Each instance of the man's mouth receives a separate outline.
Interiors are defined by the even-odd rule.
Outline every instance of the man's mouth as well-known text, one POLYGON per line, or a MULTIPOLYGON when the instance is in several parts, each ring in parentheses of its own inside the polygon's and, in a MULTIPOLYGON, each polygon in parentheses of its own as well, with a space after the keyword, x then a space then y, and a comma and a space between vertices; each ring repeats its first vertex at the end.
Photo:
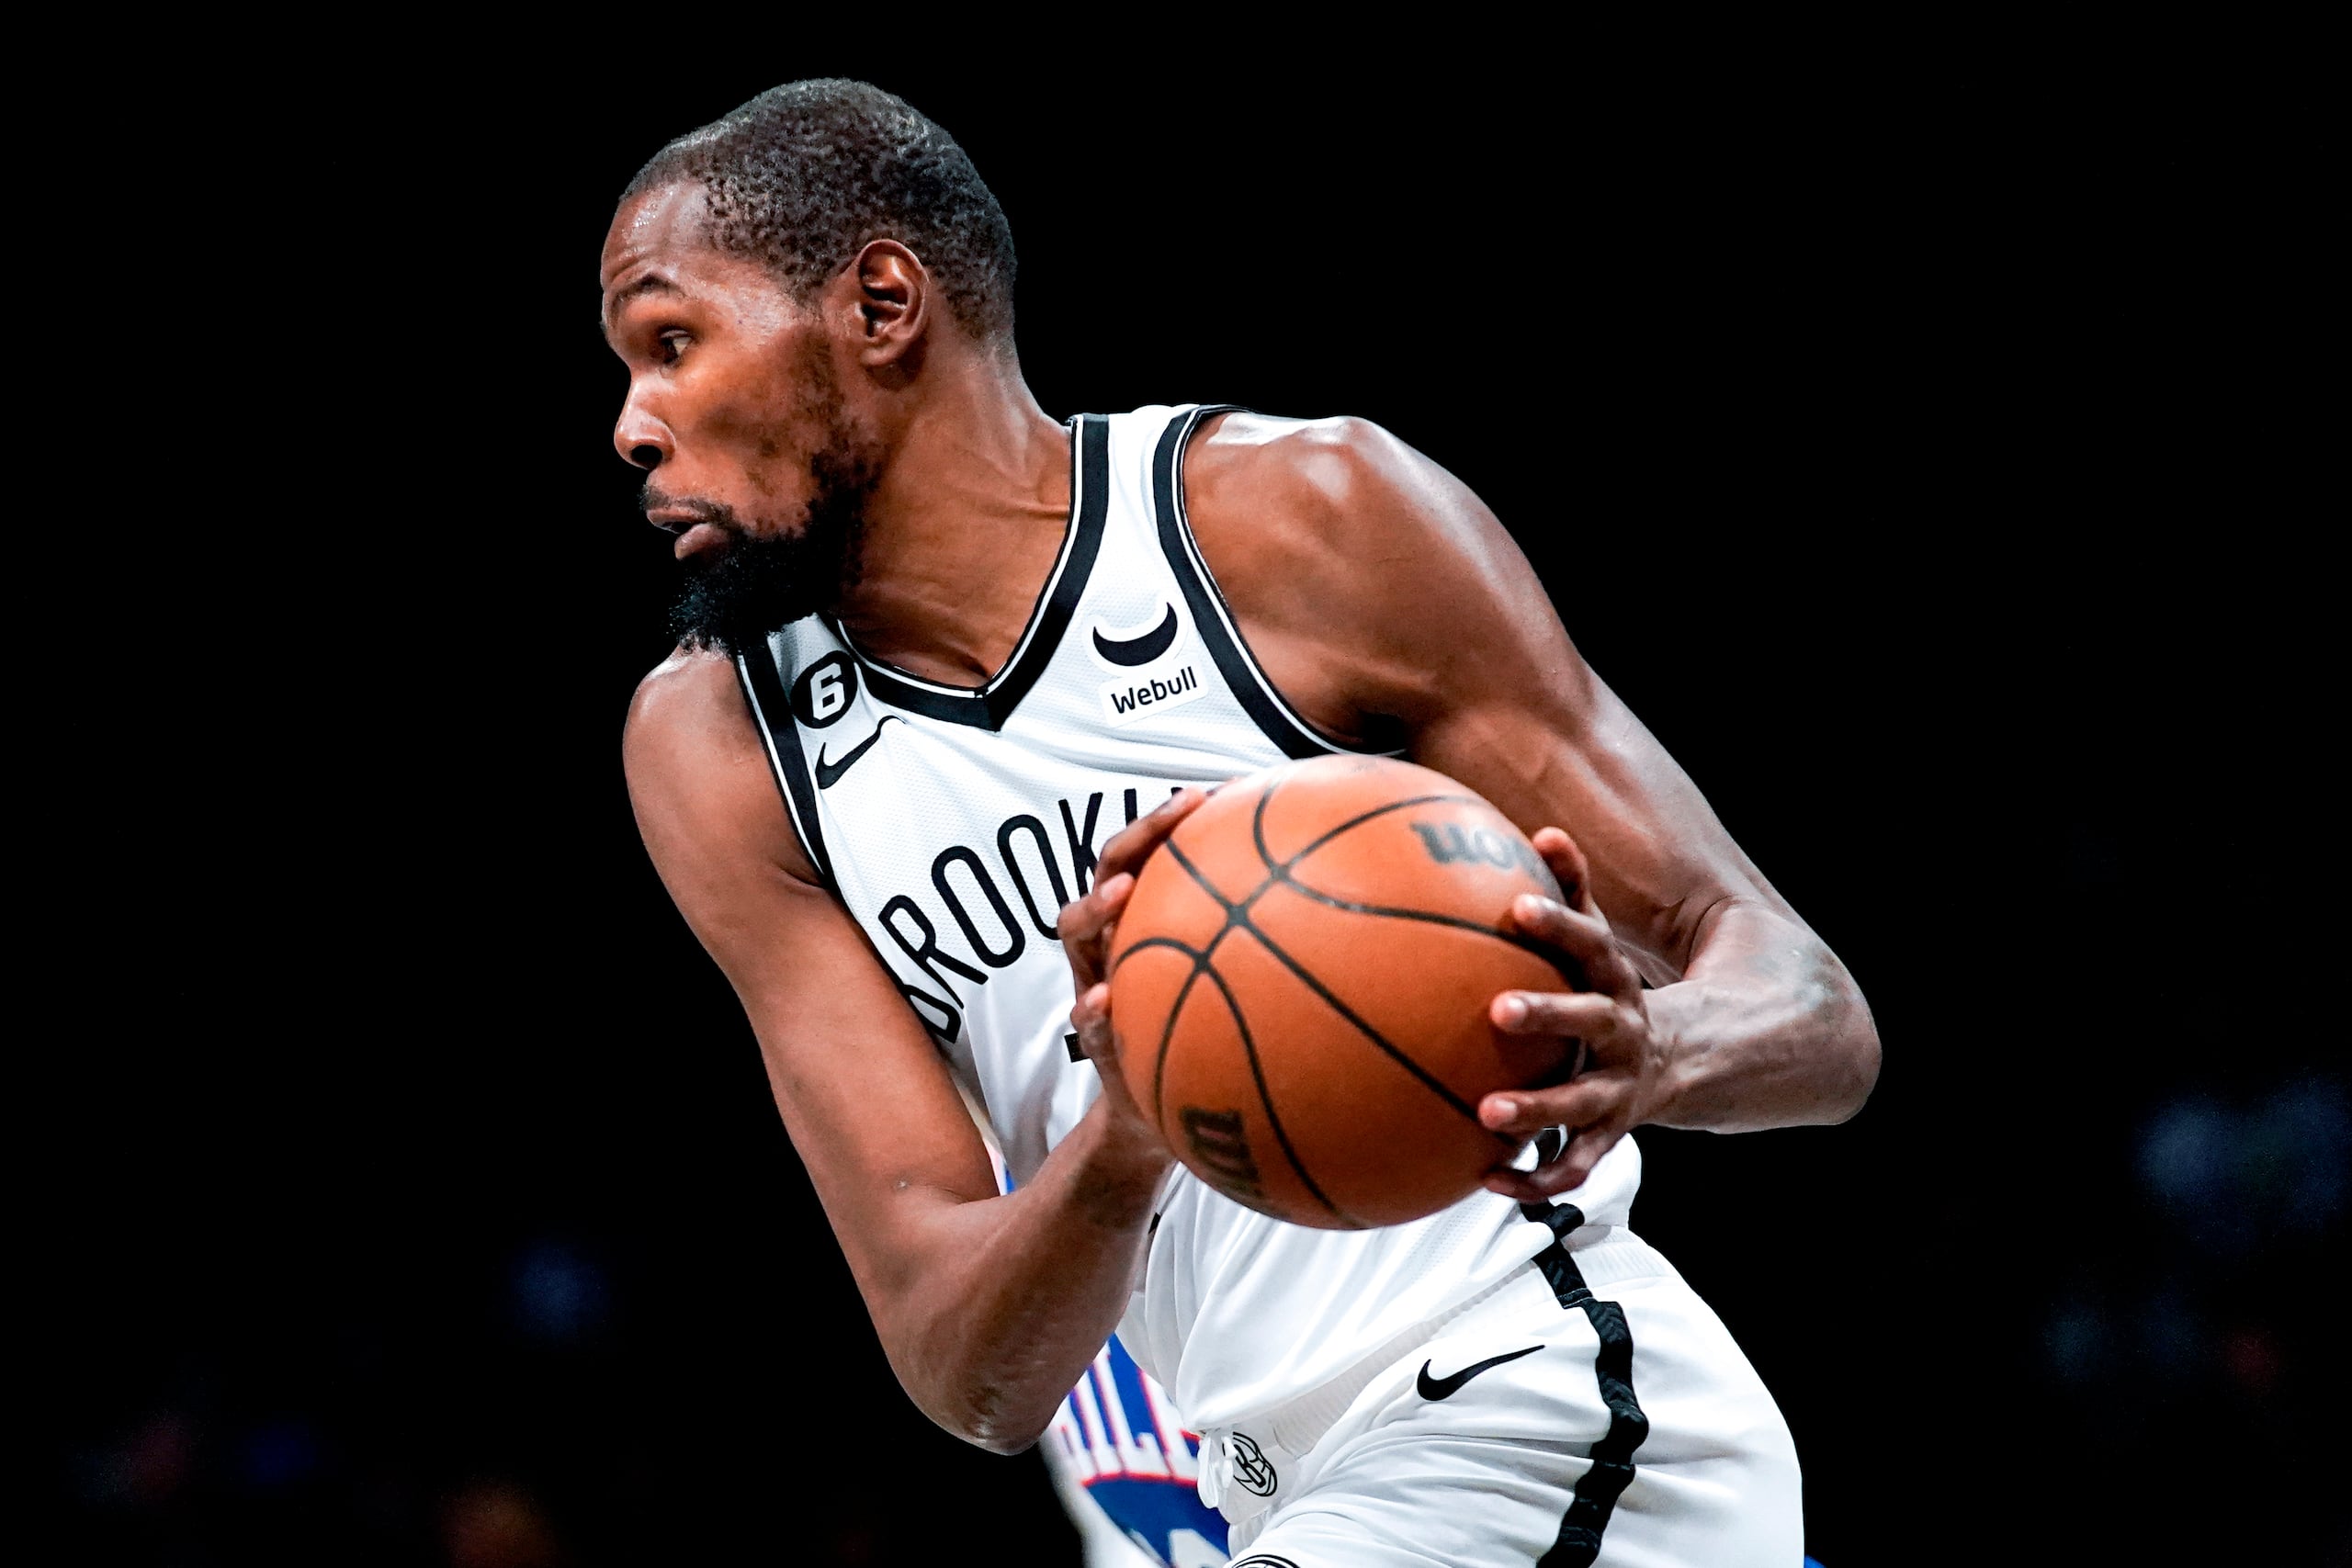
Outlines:
POLYGON ((724 546, 722 536, 726 521, 723 509, 690 500, 664 500, 644 510, 644 514, 654 526, 675 536, 673 554, 679 560, 724 546))
POLYGON ((674 558, 682 560, 708 550, 723 547, 722 531, 717 525, 707 522, 695 522, 673 530, 679 534, 673 549, 674 558))

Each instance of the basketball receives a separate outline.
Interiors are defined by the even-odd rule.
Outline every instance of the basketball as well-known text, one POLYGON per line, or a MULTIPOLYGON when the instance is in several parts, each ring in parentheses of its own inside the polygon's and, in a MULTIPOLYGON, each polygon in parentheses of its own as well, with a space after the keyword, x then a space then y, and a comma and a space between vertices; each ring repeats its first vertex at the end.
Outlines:
POLYGON ((1560 897, 1556 881, 1527 840, 1487 801, 1451 778, 1417 765, 1380 759, 1328 757, 1275 767, 1217 790, 1145 864, 1116 930, 1111 957, 1112 1018, 1126 1083, 1176 1156, 1197 1176, 1240 1204, 1278 1218, 1318 1228, 1366 1228, 1419 1219, 1457 1201, 1520 1145, 1481 1126, 1476 1106, 1488 1092, 1560 1081, 1569 1065, 1565 1042, 1498 1032, 1487 1015, 1493 998, 1506 989, 1564 990, 1569 981, 1510 927, 1508 911, 1519 894, 1560 897))

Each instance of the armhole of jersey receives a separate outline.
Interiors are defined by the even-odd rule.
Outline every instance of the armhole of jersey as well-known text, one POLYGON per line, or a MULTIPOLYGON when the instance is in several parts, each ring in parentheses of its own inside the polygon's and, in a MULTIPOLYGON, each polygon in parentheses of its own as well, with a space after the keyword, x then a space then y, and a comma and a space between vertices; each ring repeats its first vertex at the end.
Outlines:
POLYGON ((1356 747, 1326 736, 1292 707, 1250 654, 1236 622, 1196 543, 1185 507, 1182 462, 1192 434, 1205 418, 1241 408, 1233 404, 1199 405, 1170 419, 1152 460, 1152 482, 1159 543, 1167 560, 1187 599, 1195 626, 1229 688, 1258 727, 1289 759, 1305 759, 1331 754, 1401 756, 1400 750, 1356 747))
POLYGON ((763 646, 757 660, 738 653, 734 664, 796 833, 825 886, 838 896, 838 888, 824 845, 815 797, 790 705, 771 654, 763 646))

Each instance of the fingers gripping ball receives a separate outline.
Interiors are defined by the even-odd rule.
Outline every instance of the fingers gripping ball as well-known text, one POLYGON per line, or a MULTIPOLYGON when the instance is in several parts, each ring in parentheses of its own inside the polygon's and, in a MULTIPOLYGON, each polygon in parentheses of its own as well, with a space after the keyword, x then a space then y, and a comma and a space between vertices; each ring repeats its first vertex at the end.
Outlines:
POLYGON ((1411 1221, 1459 1201, 1519 1145, 1481 1127, 1475 1110, 1486 1093, 1561 1081, 1570 1067, 1566 1042, 1499 1033, 1487 1012, 1498 991, 1565 989, 1563 974, 1511 930, 1508 910, 1519 894, 1560 895, 1554 877, 1524 837, 1490 804, 1453 780, 1416 765, 1377 759, 1331 757, 1281 766, 1227 785, 1185 820, 1145 865, 1114 934, 1111 1012, 1125 1080, 1178 1157, 1204 1180, 1250 1209, 1309 1226, 1354 1229, 1411 1221))

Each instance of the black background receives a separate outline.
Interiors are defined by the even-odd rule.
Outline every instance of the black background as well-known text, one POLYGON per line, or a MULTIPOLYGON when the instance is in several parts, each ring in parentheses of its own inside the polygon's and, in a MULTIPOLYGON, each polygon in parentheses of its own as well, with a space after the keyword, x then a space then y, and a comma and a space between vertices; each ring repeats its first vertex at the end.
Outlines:
POLYGON ((2317 412, 2296 398, 2320 208, 2303 169, 2316 127, 2289 97, 2199 76, 1691 72, 1676 62, 1495 64, 1434 51, 1368 70, 1301 49, 1013 68, 738 37, 694 48, 616 40, 594 70, 514 54, 321 79, 294 92, 236 74, 113 122, 147 176, 141 230, 74 278, 107 314, 105 366, 51 412, 93 508, 37 578, 67 623, 35 688, 62 799, 28 822, 46 882, 31 1144, 53 1151, 31 1201, 46 1483, 87 1560, 168 1562, 1075 1562, 1035 1459, 993 1460, 932 1428, 899 1393, 770 1103, 746 1025, 638 847, 618 769, 618 722, 635 680, 660 657, 672 568, 608 440, 624 378, 593 328, 594 256, 617 189, 660 142, 793 75, 858 73, 902 93, 965 141, 1019 238, 1023 367, 1051 413, 1202 399, 1378 419, 1476 487, 1537 563, 1573 636, 1865 984, 1887 1047, 1877 1096, 1853 1124, 1736 1138, 1650 1132, 1638 1222, 1725 1317, 1784 1404, 1805 1460, 1810 1549, 1828 1563, 2055 1561, 2088 1550, 2293 1562, 2345 1551, 2340 1511, 2322 1501, 2334 1404, 2315 1269, 2343 1241, 2343 1079, 2297 998, 2335 848, 2295 798, 2295 743, 2320 724, 2290 640, 2317 517, 2291 476, 2317 412))

